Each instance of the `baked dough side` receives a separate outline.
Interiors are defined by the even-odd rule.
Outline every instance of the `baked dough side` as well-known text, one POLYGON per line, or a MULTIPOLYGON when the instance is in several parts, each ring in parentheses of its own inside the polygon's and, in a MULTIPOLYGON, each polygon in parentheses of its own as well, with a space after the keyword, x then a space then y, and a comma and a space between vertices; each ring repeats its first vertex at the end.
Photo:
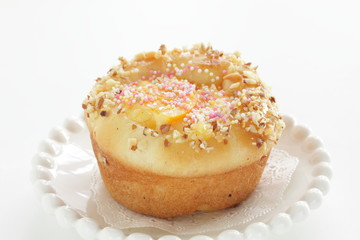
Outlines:
POLYGON ((222 209, 234 206, 246 199, 254 190, 260 179, 268 158, 270 151, 258 160, 247 165, 239 167, 230 171, 222 173, 197 177, 176 177, 160 175, 146 171, 132 168, 123 164, 120 158, 116 159, 101 150, 96 141, 92 137, 92 143, 95 155, 97 158, 100 171, 103 180, 106 187, 113 198, 126 207, 136 212, 161 218, 168 218, 180 215, 189 214, 195 211, 200 210, 205 211, 222 209))

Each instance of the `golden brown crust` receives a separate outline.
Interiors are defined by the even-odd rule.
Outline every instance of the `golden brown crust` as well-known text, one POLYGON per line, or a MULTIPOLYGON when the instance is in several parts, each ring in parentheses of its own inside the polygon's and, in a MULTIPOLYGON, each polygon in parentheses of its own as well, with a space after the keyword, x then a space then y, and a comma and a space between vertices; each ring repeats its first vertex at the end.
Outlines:
POLYGON ((149 172, 137 170, 122 164, 121 159, 116 159, 101 150, 92 137, 92 144, 98 163, 102 178, 106 187, 114 199, 126 207, 136 212, 161 218, 167 218, 191 213, 198 210, 217 210, 235 206, 247 198, 254 190, 260 179, 268 157, 269 152, 259 160, 225 173, 211 175, 198 177, 179 177, 163 176, 149 172))

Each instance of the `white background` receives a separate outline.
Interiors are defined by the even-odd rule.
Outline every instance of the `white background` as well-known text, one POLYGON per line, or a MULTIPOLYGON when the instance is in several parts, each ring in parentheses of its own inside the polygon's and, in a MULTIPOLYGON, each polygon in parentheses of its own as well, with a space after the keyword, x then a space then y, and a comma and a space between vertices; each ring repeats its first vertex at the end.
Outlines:
POLYGON ((360 133, 359 87, 360 53, 360 3, 355 0, 329 1, 311 0, 293 1, 289 0, 221 1, 85 1, 9 1, 0 0, 0 148, 1 152, 0 169, 0 229, 1 239, 13 240, 28 239, 32 240, 59 239, 77 240, 81 239, 73 229, 63 229, 58 226, 54 217, 46 215, 42 210, 29 181, 30 160, 37 149, 38 142, 45 137, 52 127, 61 123, 66 116, 80 113, 82 100, 90 89, 95 78, 104 74, 117 60, 118 56, 131 56, 143 50, 156 50, 163 42, 171 48, 201 42, 210 42, 217 49, 228 51, 240 50, 244 58, 259 65, 259 72, 263 80, 271 86, 283 112, 293 114, 300 122, 310 126, 315 134, 321 137, 332 156, 332 163, 334 170, 330 193, 326 196, 320 209, 313 211, 305 222, 294 225, 291 231, 283 236, 272 238, 277 240, 324 239, 359 239, 360 194, 358 189, 360 161, 358 152, 360 133))

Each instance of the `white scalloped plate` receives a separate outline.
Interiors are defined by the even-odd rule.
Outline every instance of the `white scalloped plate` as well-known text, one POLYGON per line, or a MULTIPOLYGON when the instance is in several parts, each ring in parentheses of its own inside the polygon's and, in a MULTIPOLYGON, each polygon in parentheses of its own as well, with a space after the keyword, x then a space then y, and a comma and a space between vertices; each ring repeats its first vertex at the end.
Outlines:
POLYGON ((63 125, 55 128, 51 131, 49 137, 40 144, 38 152, 33 159, 33 166, 31 177, 36 191, 40 196, 44 210, 55 215, 60 225, 66 227, 75 227, 80 236, 85 239, 114 240, 149 240, 153 239, 166 240, 179 240, 183 239, 198 240, 241 240, 266 239, 270 233, 277 234, 283 234, 291 228, 292 223, 303 221, 308 215, 311 209, 317 208, 321 205, 323 198, 329 191, 329 182, 332 176, 332 169, 329 163, 330 157, 328 153, 323 147, 322 141, 311 134, 311 130, 303 125, 298 125, 293 117, 285 115, 286 128, 276 148, 287 151, 290 155, 298 157, 299 161, 297 168, 285 193, 282 201, 276 208, 245 227, 238 229, 230 229, 220 232, 210 232, 206 235, 186 236, 180 236, 168 235, 163 231, 154 228, 122 230, 112 228, 108 226, 97 213, 96 208, 89 185, 91 177, 89 173, 94 164, 89 135, 82 117, 78 118, 72 117, 66 119, 63 125), (72 146, 76 146, 89 153, 80 156, 72 146))

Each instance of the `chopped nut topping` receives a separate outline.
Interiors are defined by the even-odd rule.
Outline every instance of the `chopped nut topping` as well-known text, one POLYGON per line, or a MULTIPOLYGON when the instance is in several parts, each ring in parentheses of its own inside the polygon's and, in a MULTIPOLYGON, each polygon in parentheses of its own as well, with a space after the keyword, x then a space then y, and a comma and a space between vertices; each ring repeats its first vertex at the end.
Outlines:
POLYGON ((156 131, 151 131, 151 135, 152 137, 156 137, 159 136, 158 132, 156 131))
POLYGON ((102 106, 104 102, 104 98, 102 96, 99 100, 97 106, 99 110, 102 106))
POLYGON ((163 44, 162 44, 159 49, 163 55, 165 55, 167 51, 166 46, 163 44))
MULTIPOLYGON (((277 141, 284 126, 278 111, 275 98, 271 96, 269 88, 261 82, 254 65, 241 59, 240 53, 230 54, 220 52, 207 45, 199 44, 191 48, 167 50, 165 45, 161 45, 158 51, 139 53, 133 61, 128 61, 124 58, 119 58, 120 64, 111 68, 106 76, 96 79, 96 84, 82 105, 88 119, 108 116, 113 112, 118 114, 128 111, 135 119, 131 119, 135 124, 130 124, 132 130, 144 125, 143 135, 156 137, 160 134, 172 134, 167 136, 166 145, 176 143, 189 142, 195 151, 205 150, 209 151, 213 148, 208 146, 206 142, 213 138, 219 143, 228 144, 229 140, 227 137, 234 126, 239 126, 253 136, 257 136, 261 141, 256 138, 253 139, 253 145, 259 147, 265 146, 277 141), (160 67, 156 64, 150 68, 144 68, 145 61, 155 61, 160 58, 165 63, 164 67, 160 67), (202 78, 205 84, 196 84, 189 79, 193 77, 202 78), (167 112, 161 118, 157 117, 157 110, 167 112), (157 131, 152 130, 157 124, 161 125, 157 131), (161 120, 163 124, 156 122, 157 118, 161 120)), ((131 145, 130 149, 136 147, 131 145)))
POLYGON ((167 147, 171 144, 170 143, 168 139, 165 139, 164 142, 164 146, 167 147))
POLYGON ((143 135, 146 136, 147 136, 148 132, 149 134, 149 129, 146 127, 144 127, 143 131, 143 135))
POLYGON ((160 126, 160 130, 162 134, 164 134, 168 132, 169 132, 171 125, 169 124, 164 124, 160 126))
POLYGON ((256 142, 256 147, 259 148, 263 145, 264 141, 260 138, 258 138, 256 142))
POLYGON ((275 97, 272 96, 268 99, 273 103, 275 103, 276 102, 275 97))
POLYGON ((241 81, 242 80, 242 76, 237 72, 235 72, 233 73, 228 74, 222 79, 226 80, 227 79, 233 82, 237 81, 241 81))
POLYGON ((235 117, 238 112, 238 110, 239 109, 235 108, 231 110, 230 115, 234 117, 235 117))
POLYGON ((137 149, 137 145, 138 141, 136 138, 130 138, 128 139, 129 149, 130 149, 134 151, 137 149))
POLYGON ((103 110, 103 111, 100 112, 100 115, 104 117, 107 115, 107 112, 103 110))

